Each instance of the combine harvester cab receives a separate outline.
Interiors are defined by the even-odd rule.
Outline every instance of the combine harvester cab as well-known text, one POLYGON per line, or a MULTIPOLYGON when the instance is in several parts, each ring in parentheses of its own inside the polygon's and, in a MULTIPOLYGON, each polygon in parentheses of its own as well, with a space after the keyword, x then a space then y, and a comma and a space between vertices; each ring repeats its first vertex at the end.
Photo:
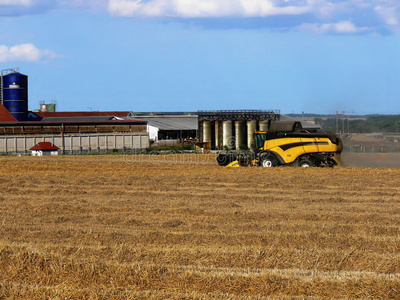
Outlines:
POLYGON ((343 148, 342 140, 335 133, 312 133, 303 129, 300 122, 294 121, 276 121, 271 123, 268 132, 255 132, 254 137, 257 151, 252 154, 220 154, 217 158, 219 165, 232 167, 247 166, 260 166, 265 167, 288 166, 313 167, 332 167, 337 165, 337 161, 334 159, 335 155, 339 155, 343 148))

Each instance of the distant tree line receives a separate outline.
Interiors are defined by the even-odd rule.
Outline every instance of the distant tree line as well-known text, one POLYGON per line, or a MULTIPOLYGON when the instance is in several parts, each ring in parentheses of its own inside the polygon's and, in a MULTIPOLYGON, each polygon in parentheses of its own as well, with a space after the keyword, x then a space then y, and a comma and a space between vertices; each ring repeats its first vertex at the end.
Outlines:
POLYGON ((315 123, 321 126, 324 131, 336 132, 337 127, 338 131, 346 133, 370 133, 374 132, 383 133, 400 133, 400 115, 370 115, 365 119, 339 118, 337 119, 334 117, 325 118, 317 117, 314 118, 315 123))

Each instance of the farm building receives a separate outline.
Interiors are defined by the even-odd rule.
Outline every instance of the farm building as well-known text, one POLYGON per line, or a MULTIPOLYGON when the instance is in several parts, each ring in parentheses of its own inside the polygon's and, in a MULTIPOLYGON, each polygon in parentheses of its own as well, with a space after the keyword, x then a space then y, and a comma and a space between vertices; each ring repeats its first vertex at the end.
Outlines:
POLYGON ((196 139, 198 136, 198 117, 196 113, 176 112, 155 112, 139 113, 131 112, 129 115, 129 119, 143 120, 148 121, 150 138, 155 142, 165 140, 174 140, 179 141, 187 139, 196 139))
MULTIPOLYGON (((294 119, 285 115, 281 115, 279 110, 231 110, 201 111, 198 112, 198 118, 199 138, 200 142, 209 144, 211 149, 223 149, 227 147, 236 150, 245 148, 252 149, 254 145, 253 133, 256 131, 267 131, 271 122, 276 120, 285 121, 296 121, 294 119)), ((320 128, 319 126, 302 120, 296 120, 301 122, 304 129, 314 131, 320 128)))
MULTIPOLYGON (((31 147, 41 141, 59 145, 61 153, 70 154, 97 152, 118 151, 147 148, 150 144, 150 139, 155 143, 170 142, 174 143, 187 140, 205 145, 212 149, 223 149, 227 147, 234 149, 245 147, 251 148, 253 142, 252 137, 253 130, 267 130, 269 122, 273 120, 285 120, 294 119, 280 114, 279 110, 239 110, 217 111, 176 112, 83 111, 79 112, 57 112, 55 103, 48 104, 40 103, 40 111, 31 112, 27 110, 28 105, 27 76, 19 73, 15 70, 3 70, 0 82, 0 153, 27 153, 31 147)), ((315 130, 318 126, 301 121, 304 129, 315 130)))
POLYGON ((40 142, 31 148, 30 149, 32 156, 48 156, 48 155, 52 156, 57 155, 59 154, 59 150, 60 148, 56 146, 49 142, 40 142))
POLYGON ((60 152, 64 154, 75 154, 95 152, 122 151, 129 149, 142 149, 149 146, 149 136, 147 130, 147 120, 122 119, 130 113, 128 112, 35 112, 28 111, 28 105, 27 76, 20 73, 15 70, 3 70, 1 74, 0 87, 0 153, 13 154, 24 154, 29 153, 29 149, 41 142, 48 142, 60 146, 60 152))
POLYGON ((221 111, 174 112, 130 112, 127 119, 133 119, 146 120, 148 123, 148 130, 151 140, 159 143, 171 141, 182 141, 189 140, 198 142, 202 145, 207 144, 212 149, 224 149, 225 146, 235 149, 239 149, 243 145, 250 148, 253 142, 252 135, 255 130, 267 130, 270 122, 273 120, 290 121, 300 121, 304 129, 313 132, 321 128, 318 125, 299 119, 292 118, 282 114, 277 110, 225 110, 221 111))
POLYGON ((121 151, 129 149, 143 149, 149 146, 149 141, 147 129, 147 122, 142 120, 121 120, 111 117, 91 117, 81 118, 77 117, 61 118, 53 118, 47 121, 45 117, 40 121, 6 121, 0 120, 0 153, 28 153, 29 149, 39 142, 50 142, 59 146, 62 154, 77 154, 94 152, 121 151))

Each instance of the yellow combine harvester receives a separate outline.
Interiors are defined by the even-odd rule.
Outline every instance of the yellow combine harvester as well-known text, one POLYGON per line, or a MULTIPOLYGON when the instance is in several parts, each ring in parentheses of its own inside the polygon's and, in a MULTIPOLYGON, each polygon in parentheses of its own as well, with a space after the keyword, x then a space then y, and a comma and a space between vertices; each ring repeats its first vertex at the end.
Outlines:
POLYGON ((338 164, 334 158, 335 154, 340 154, 343 148, 342 140, 336 134, 330 133, 311 133, 303 129, 300 122, 294 121, 276 121, 271 123, 268 132, 255 132, 254 134, 256 153, 226 154, 219 154, 217 158, 218 164, 222 166, 234 167, 247 166, 260 166, 265 167, 288 166, 313 167, 332 167, 338 164))

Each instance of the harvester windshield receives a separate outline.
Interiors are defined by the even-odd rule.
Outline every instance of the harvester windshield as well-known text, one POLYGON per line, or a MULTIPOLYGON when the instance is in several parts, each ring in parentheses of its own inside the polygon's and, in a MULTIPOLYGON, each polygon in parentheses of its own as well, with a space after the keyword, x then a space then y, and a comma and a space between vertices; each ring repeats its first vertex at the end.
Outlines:
POLYGON ((255 144, 256 150, 257 150, 263 147, 266 139, 266 132, 255 132, 254 135, 255 144))

